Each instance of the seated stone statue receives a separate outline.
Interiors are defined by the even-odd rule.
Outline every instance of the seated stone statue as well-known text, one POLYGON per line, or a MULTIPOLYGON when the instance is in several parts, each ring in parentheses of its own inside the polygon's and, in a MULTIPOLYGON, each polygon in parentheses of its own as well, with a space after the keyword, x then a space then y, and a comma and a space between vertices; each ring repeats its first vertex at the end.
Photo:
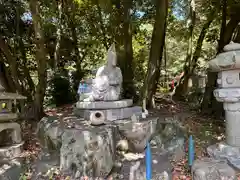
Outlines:
POLYGON ((115 101, 120 99, 121 93, 121 88, 123 79, 122 78, 122 74, 120 68, 116 66, 117 64, 117 58, 115 49, 115 45, 112 45, 108 51, 107 60, 107 64, 99 68, 96 74, 96 78, 92 80, 89 80, 86 82, 92 84, 92 90, 89 95, 89 97, 84 99, 83 101, 115 101))

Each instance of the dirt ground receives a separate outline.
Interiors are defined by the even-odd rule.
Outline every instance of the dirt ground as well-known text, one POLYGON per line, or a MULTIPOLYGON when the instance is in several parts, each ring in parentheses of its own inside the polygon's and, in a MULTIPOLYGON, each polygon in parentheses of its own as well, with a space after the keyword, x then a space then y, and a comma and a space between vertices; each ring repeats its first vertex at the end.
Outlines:
MULTIPOLYGON (((170 104, 163 104, 159 103, 156 109, 149 111, 149 114, 152 116, 164 117, 169 116, 177 116, 187 130, 187 133, 193 135, 195 143, 195 151, 196 153, 195 158, 199 158, 206 155, 205 148, 209 145, 214 143, 218 141, 224 140, 224 124, 223 120, 217 120, 210 117, 203 116, 195 111, 190 111, 191 107, 188 106, 188 104, 180 102, 182 103, 170 104)), ((36 138, 35 132, 36 130, 36 123, 22 122, 23 133, 23 137, 25 142, 24 151, 22 155, 26 159, 26 163, 30 163, 35 160, 40 150, 40 146, 36 138)), ((173 180, 188 180, 192 179, 190 175, 188 166, 187 157, 176 162, 171 162, 174 168, 173 173, 173 180)), ((55 115, 60 116, 71 111, 73 106, 71 105, 67 105, 63 107, 48 109, 45 114, 51 115, 55 115)), ((187 145, 186 147, 186 153, 187 151, 187 145)), ((30 170, 28 174, 31 174, 30 170)))

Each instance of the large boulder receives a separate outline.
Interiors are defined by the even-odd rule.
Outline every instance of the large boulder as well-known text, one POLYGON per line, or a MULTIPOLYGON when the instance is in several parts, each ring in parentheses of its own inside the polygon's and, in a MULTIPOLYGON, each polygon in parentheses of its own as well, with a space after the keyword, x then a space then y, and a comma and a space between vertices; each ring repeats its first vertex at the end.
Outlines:
POLYGON ((113 166, 115 158, 115 126, 111 126, 107 125, 103 126, 91 126, 88 121, 83 121, 73 116, 68 117, 64 117, 60 118, 52 117, 46 117, 42 119, 39 123, 38 130, 38 135, 41 145, 42 143, 43 150, 51 154, 57 155, 60 159, 60 167, 63 172, 75 178, 82 177, 80 176, 86 175, 90 177, 105 177, 111 170, 113 166))
POLYGON ((54 153, 57 151, 59 151, 61 146, 61 137, 64 131, 64 128, 60 125, 61 122, 59 118, 54 116, 50 116, 48 117, 43 117, 41 121, 38 124, 37 132, 38 138, 42 147, 42 149, 49 153, 53 152, 54 153))

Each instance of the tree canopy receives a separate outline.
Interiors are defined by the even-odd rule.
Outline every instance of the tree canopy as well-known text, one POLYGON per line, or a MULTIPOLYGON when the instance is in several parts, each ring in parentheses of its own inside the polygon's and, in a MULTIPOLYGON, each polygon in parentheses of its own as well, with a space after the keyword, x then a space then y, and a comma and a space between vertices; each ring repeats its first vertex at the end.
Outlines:
MULTIPOLYGON (((28 102, 37 109, 40 118, 43 111, 43 106, 49 104, 57 104, 73 102, 77 97, 76 93, 79 82, 84 78, 91 76, 93 71, 105 62, 107 50, 112 43, 116 44, 119 65, 123 73, 123 96, 133 98, 149 107, 153 106, 153 100, 155 93, 167 85, 175 75, 184 72, 183 80, 177 89, 176 94, 188 94, 187 84, 190 77, 199 72, 206 72, 207 62, 214 56, 222 50, 223 46, 232 41, 240 42, 239 23, 240 19, 238 13, 240 6, 240 0, 207 0, 203 1, 195 0, 167 0, 161 1, 137 0, 62 0, 58 1, 36 0, 0 0, 0 26, 1 30, 0 39, 0 52, 1 82, 7 91, 20 93, 28 97, 28 102), (67 92, 69 94, 63 102, 56 102, 56 98, 67 92)), ((206 89, 203 105, 209 107, 212 101, 210 97, 214 84, 212 88, 206 89)), ((212 84, 216 79, 207 81, 212 84)))

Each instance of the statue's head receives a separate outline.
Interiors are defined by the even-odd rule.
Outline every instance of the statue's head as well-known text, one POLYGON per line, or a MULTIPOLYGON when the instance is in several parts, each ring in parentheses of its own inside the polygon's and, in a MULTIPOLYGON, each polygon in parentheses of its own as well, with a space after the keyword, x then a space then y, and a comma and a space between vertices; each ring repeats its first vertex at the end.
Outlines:
POLYGON ((107 60, 107 62, 108 66, 112 67, 116 67, 117 63, 117 57, 115 48, 115 44, 112 44, 108 51, 107 60))

